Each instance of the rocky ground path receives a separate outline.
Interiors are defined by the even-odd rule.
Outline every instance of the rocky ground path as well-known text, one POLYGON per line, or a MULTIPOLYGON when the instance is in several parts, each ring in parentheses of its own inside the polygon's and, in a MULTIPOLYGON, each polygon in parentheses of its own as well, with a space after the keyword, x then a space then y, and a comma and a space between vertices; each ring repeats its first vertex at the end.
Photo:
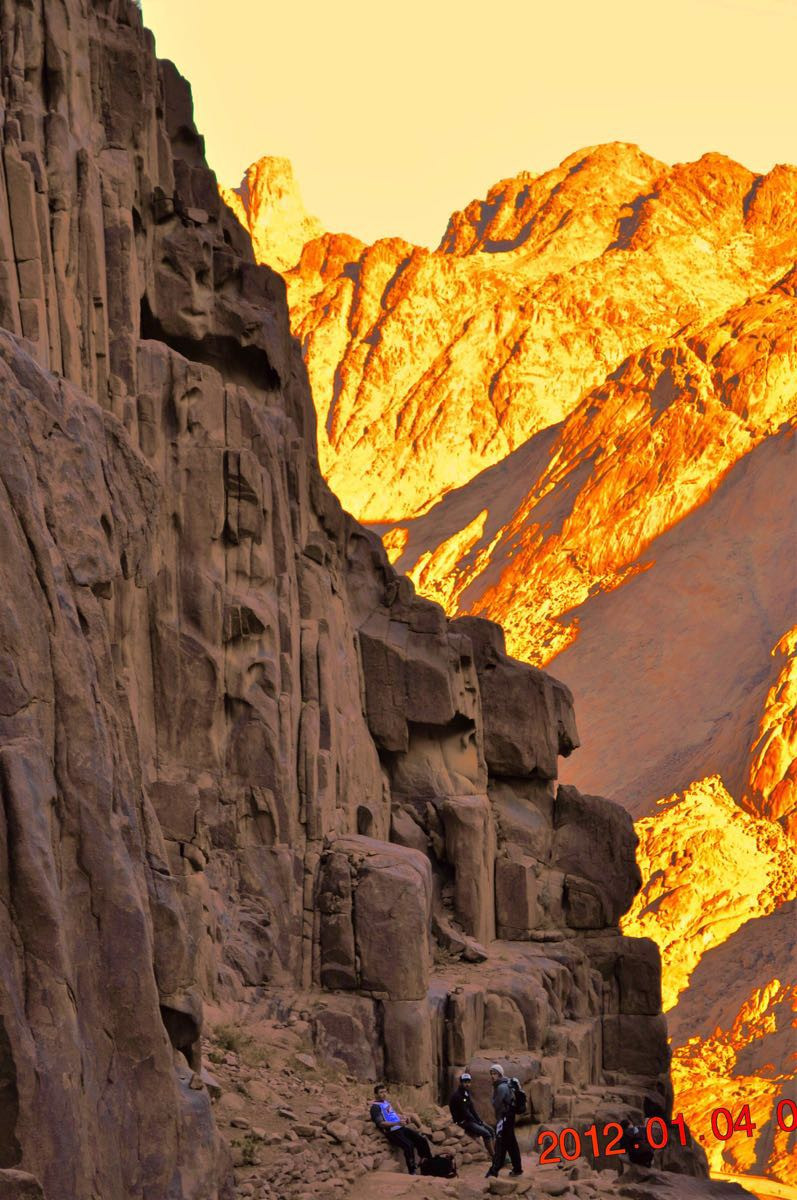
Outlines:
MULTIPOLYGON (((310 1050, 310 1022, 294 1015, 283 1021, 269 1017, 257 1022, 217 1021, 205 1043, 205 1056, 213 1068, 202 1073, 213 1098, 217 1121, 234 1161, 237 1200, 473 1200, 479 1196, 560 1197, 564 1200, 595 1200, 621 1196, 633 1200, 704 1200, 750 1196, 738 1183, 726 1184, 664 1171, 625 1167, 622 1176, 614 1170, 595 1170, 582 1158, 564 1167, 539 1165, 534 1145, 538 1126, 525 1126, 518 1130, 525 1175, 520 1179, 485 1179, 488 1159, 484 1149, 451 1123, 447 1109, 431 1105, 416 1113, 407 1103, 401 1107, 430 1138, 436 1152, 453 1153, 458 1169, 457 1179, 430 1179, 406 1174, 401 1155, 391 1150, 369 1120, 370 1087, 321 1063, 310 1050)), ((402 1103, 401 1088, 391 1093, 402 1103)))

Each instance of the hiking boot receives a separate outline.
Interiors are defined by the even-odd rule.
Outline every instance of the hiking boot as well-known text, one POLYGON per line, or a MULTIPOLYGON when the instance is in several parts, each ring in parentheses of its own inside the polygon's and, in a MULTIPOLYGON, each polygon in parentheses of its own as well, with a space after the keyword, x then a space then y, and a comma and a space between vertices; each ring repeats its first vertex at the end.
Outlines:
POLYGON ((524 1173, 522 1169, 516 1171, 513 1170, 509 1172, 509 1178, 516 1178, 522 1176, 524 1173))

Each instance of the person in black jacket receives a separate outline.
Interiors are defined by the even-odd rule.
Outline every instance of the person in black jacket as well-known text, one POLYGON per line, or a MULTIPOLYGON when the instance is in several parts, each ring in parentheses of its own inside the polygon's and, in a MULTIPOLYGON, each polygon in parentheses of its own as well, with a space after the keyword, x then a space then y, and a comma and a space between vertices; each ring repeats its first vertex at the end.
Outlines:
POLYGON ((494 1130, 482 1120, 475 1108, 470 1089, 472 1078, 469 1072, 463 1072, 460 1078, 459 1085, 452 1094, 449 1101, 449 1106, 453 1120, 460 1127, 470 1136, 475 1139, 482 1138, 485 1148, 492 1160, 494 1153, 494 1130))

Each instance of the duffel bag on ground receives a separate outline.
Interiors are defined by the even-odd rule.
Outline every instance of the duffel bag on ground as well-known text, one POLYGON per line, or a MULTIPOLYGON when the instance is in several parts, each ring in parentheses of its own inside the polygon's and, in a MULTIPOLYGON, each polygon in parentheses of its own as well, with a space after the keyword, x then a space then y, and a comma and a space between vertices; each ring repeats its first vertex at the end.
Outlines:
POLYGON ((421 1175, 449 1178, 456 1176, 457 1172, 453 1156, 449 1154, 441 1154, 439 1155, 434 1155, 422 1161, 420 1165, 420 1171, 421 1175))

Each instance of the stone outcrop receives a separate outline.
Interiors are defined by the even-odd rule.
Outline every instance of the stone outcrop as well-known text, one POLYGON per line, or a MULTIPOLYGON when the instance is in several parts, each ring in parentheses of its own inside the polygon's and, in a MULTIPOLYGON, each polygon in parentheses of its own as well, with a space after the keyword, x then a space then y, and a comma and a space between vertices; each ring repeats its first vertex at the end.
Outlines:
POLYGON ((266 155, 249 167, 238 188, 221 187, 222 198, 250 234, 258 262, 265 263, 280 272, 295 266, 306 243, 322 235, 323 229, 317 219, 308 215, 304 207, 290 160, 266 155))
POLYGON ((556 759, 578 743, 566 687, 506 657, 495 626, 452 622, 390 567, 379 541, 342 510, 319 473, 312 402, 279 275, 255 264, 247 236, 219 199, 192 117, 190 90, 170 63, 157 64, 137 6, 128 0, 57 0, 42 6, 6 0, 0 9, 2 124, 0 199, 0 829, 0 1172, 19 1193, 53 1200, 229 1198, 235 1182, 210 1109, 219 1088, 202 1070, 204 1005, 284 1004, 287 991, 302 994, 302 1023, 322 1054, 365 1081, 383 1073, 428 1100, 441 1098, 457 1070, 470 1063, 483 1095, 488 1061, 498 1056, 530 1086, 536 1121, 590 1122, 596 1114, 669 1108, 667 1053, 656 958, 621 939, 615 922, 637 887, 630 819, 605 801, 556 787, 556 759))
POLYGON ((356 836, 332 839, 321 860, 317 896, 320 920, 321 983, 330 988, 350 988, 396 1000, 425 999, 429 982, 432 882, 430 860, 417 850, 386 844, 370 838, 356 836))

